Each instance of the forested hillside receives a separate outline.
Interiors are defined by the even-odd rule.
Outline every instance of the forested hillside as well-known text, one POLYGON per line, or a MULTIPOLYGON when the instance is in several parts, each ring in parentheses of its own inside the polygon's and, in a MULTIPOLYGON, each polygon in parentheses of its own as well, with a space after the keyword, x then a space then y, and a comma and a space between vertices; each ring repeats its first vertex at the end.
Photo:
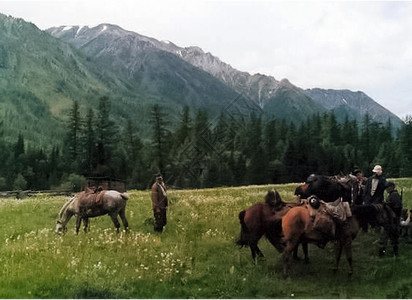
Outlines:
POLYGON ((386 177, 412 176, 412 172, 409 167, 412 160, 412 117, 394 136, 391 124, 376 123, 365 117, 362 123, 347 120, 340 125, 333 114, 312 115, 301 127, 281 121, 263 122, 261 115, 253 114, 249 117, 235 118, 228 113, 212 119, 204 110, 195 111, 193 118, 188 106, 181 112, 178 120, 158 105, 153 105, 150 117, 152 139, 142 140, 131 121, 125 128, 121 128, 113 117, 109 98, 101 97, 96 115, 91 108, 85 112, 80 111, 78 102, 74 102, 67 122, 63 148, 55 147, 50 151, 25 147, 24 137, 20 134, 12 144, 1 141, 0 176, 0 189, 47 189, 51 188, 78 189, 85 176, 110 176, 126 180, 129 188, 149 188, 156 173, 162 172, 168 185, 176 188, 226 186, 304 181, 310 173, 326 174, 349 173, 356 167, 363 169, 366 175, 370 174, 371 166, 376 163, 383 165, 386 177))

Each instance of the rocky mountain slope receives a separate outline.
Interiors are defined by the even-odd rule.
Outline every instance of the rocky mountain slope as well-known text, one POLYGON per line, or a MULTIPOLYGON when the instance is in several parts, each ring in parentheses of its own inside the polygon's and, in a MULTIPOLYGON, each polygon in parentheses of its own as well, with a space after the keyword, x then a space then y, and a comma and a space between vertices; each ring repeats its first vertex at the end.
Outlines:
POLYGON ((102 70, 110 71, 110 76, 116 81, 116 85, 125 89, 131 94, 150 94, 152 102, 160 104, 165 107, 173 107, 172 112, 177 108, 181 109, 185 105, 194 111, 203 108, 216 113, 236 98, 237 93, 232 89, 208 73, 192 65, 175 55, 163 50, 158 46, 160 42, 150 38, 144 37, 138 34, 126 31, 117 26, 103 24, 96 27, 65 27, 53 28, 48 30, 52 35, 74 46, 86 56, 90 62, 96 65, 102 70))
MULTIPOLYGON (((72 27, 65 26, 48 29, 51 34, 73 45, 89 56, 107 57, 112 63, 112 69, 123 65, 124 73, 129 75, 129 79, 138 73, 145 74, 141 68, 145 56, 161 51, 162 55, 166 56, 165 52, 171 53, 191 65, 208 73, 238 93, 251 100, 265 112, 266 118, 282 118, 287 120, 302 121, 309 115, 333 110, 337 114, 338 119, 342 120, 347 116, 352 119, 360 120, 367 112, 373 120, 380 122, 386 122, 389 118, 395 127, 399 127, 402 121, 395 115, 374 101, 362 92, 353 92, 346 90, 325 90, 321 89, 303 90, 293 85, 286 78, 278 82, 274 77, 260 74, 253 75, 235 69, 210 53, 205 53, 200 47, 180 47, 169 41, 159 41, 153 38, 142 36, 137 33, 125 30, 117 26, 108 24, 102 24, 94 28, 76 26, 72 27)), ((163 66, 168 65, 162 62, 163 66)))

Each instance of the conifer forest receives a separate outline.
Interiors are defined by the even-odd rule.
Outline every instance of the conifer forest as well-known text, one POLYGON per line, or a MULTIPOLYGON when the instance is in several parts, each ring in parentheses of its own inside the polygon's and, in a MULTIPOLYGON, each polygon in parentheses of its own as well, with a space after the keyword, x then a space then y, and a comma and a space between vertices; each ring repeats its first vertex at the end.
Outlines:
POLYGON ((32 144, 27 145, 24 136, 19 134, 13 143, 3 137, 4 122, 0 122, 0 190, 46 190, 55 189, 76 191, 80 189, 86 177, 96 176, 117 178, 126 181, 128 189, 144 189, 149 188, 156 173, 162 173, 168 185, 175 188, 197 188, 295 182, 302 182, 312 173, 329 175, 342 173, 346 174, 359 167, 367 177, 375 163, 383 166, 385 176, 393 178, 412 176, 411 164, 412 160, 412 117, 406 117, 401 128, 395 130, 389 121, 385 124, 374 122, 366 115, 361 122, 346 118, 344 122, 339 122, 333 113, 310 115, 305 122, 298 124, 274 119, 269 121, 256 114, 234 118, 223 114, 215 119, 202 110, 192 111, 186 106, 177 117, 168 115, 168 111, 156 104, 152 106, 149 127, 150 136, 144 136, 136 128, 137 120, 129 120, 126 126, 120 125, 111 115, 110 98, 101 96, 96 110, 80 111, 78 102, 74 100, 65 124, 66 133, 48 149, 38 148, 32 144))

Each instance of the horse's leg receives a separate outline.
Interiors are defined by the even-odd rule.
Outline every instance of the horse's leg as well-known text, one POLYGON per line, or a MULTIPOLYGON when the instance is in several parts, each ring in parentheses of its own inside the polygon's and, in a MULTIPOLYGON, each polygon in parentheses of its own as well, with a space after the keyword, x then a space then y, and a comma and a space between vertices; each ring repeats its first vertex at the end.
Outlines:
MULTIPOLYGON (((309 263, 308 250, 308 242, 304 241, 305 242, 301 242, 302 247, 304 254, 304 259, 305 263, 309 263)), ((298 248, 298 244, 296 247, 296 252, 298 248)))
POLYGON ((120 224, 117 217, 117 212, 115 213, 111 213, 110 216, 111 219, 114 224, 115 227, 117 231, 118 234, 119 232, 120 224))
POLYGON ((289 275, 290 265, 291 258, 292 254, 292 250, 289 250, 288 247, 286 247, 282 257, 283 259, 283 274, 285 278, 289 275))
POLYGON ((128 232, 128 222, 126 218, 125 209, 126 208, 124 208, 119 211, 119 215, 122 221, 125 231, 128 232))
MULTIPOLYGON (((302 248, 304 255, 304 259, 305 263, 309 263, 308 250, 308 243, 303 241, 301 241, 302 248)), ((298 254, 299 244, 297 244, 293 251, 293 259, 297 261, 299 261, 300 260, 298 256, 298 254)))
POLYGON ((82 218, 79 213, 76 218, 76 234, 80 233, 79 232, 79 230, 81 223, 82 218))
POLYGON ((84 228, 84 232, 86 233, 88 232, 89 224, 89 220, 86 216, 84 219, 83 217, 84 228))
POLYGON ((399 249, 398 248, 399 238, 399 234, 397 226, 394 224, 391 224, 384 226, 384 230, 387 232, 387 236, 390 238, 393 249, 393 252, 394 256, 398 256, 399 249))
POLYGON ((287 240, 286 242, 286 246, 283 253, 283 271, 284 277, 286 277, 290 274, 289 273, 293 250, 296 248, 299 243, 299 239, 294 238, 296 239, 287 240))
POLYGON ((269 241, 280 253, 284 251, 285 246, 282 242, 282 237, 279 235, 274 234, 270 234, 268 231, 266 234, 266 237, 269 241))
POLYGON ((353 267, 352 262, 353 264, 352 253, 352 242, 350 237, 349 237, 344 246, 347 260, 350 268, 349 275, 351 276, 353 273, 353 267))
POLYGON ((293 251, 293 259, 297 261, 299 261, 298 252, 299 245, 297 245, 293 251))
POLYGON ((334 243, 335 249, 335 265, 333 270, 335 274, 338 270, 339 264, 343 248, 343 244, 341 240, 340 239, 336 239, 338 240, 335 240, 335 245, 334 243))
POLYGON ((264 256, 260 249, 259 248, 257 244, 257 242, 251 242, 249 246, 250 246, 252 256, 252 260, 253 259, 255 263, 256 261, 256 256, 257 254, 259 258, 263 258, 264 256))

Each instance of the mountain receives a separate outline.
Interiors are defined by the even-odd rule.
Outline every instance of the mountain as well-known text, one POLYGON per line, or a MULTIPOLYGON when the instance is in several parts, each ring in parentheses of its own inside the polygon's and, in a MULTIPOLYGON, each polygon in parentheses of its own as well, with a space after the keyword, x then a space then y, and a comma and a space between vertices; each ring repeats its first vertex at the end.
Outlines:
POLYGON ((323 89, 318 88, 303 90, 293 85, 286 79, 277 81, 274 77, 260 74, 251 75, 246 72, 239 71, 235 69, 210 53, 205 53, 200 47, 191 47, 181 48, 170 42, 166 42, 160 43, 156 41, 158 47, 182 57, 183 59, 200 68, 208 72, 232 88, 239 93, 245 95, 267 111, 272 115, 278 118, 283 117, 287 119, 294 117, 301 118, 300 113, 304 114, 303 119, 308 115, 318 112, 332 111, 337 115, 338 120, 342 121, 347 117, 360 121, 366 113, 376 122, 385 123, 390 120, 396 129, 403 123, 400 118, 376 102, 364 93, 359 91, 323 89), (293 109, 288 109, 289 105, 293 109))
POLYGON ((103 71, 110 71, 112 77, 116 82, 117 88, 121 87, 131 95, 145 95, 150 97, 150 101, 171 109, 169 112, 178 114, 184 106, 188 106, 193 111, 200 109, 206 109, 213 115, 218 113, 233 100, 237 97, 237 93, 231 88, 210 74, 196 67, 177 56, 159 47, 160 42, 123 29, 117 26, 106 24, 102 24, 92 28, 75 26, 71 27, 65 26, 54 28, 48 30, 52 35, 72 45, 88 57, 88 61, 96 65, 103 71))
POLYGON ((76 47, 94 61, 105 69, 117 70, 116 75, 126 85, 143 87, 153 93, 160 92, 160 94, 168 93, 167 97, 179 105, 188 105, 192 107, 215 107, 221 101, 226 105, 228 99, 234 99, 232 93, 215 82, 211 83, 210 79, 203 73, 197 73, 198 69, 206 72, 237 93, 242 94, 249 103, 253 103, 262 109, 266 119, 275 118, 298 122, 313 114, 334 111, 339 120, 343 121, 347 116, 351 119, 360 120, 367 112, 373 121, 385 123, 389 118, 396 129, 403 123, 398 117, 361 92, 316 89, 304 90, 293 85, 286 78, 278 82, 274 77, 260 74, 251 75, 246 72, 238 71, 210 53, 205 53, 200 47, 180 47, 169 41, 161 41, 125 30, 116 25, 102 24, 95 27, 64 26, 47 29, 52 35, 76 47), (174 87, 179 87, 179 91, 184 91, 183 96, 174 87), (211 97, 203 98, 204 93, 211 97), (193 80, 198 82, 192 86, 193 80))
POLYGON ((25 139, 45 147, 53 140, 59 140, 64 132, 62 121, 66 116, 73 99, 76 99, 83 103, 98 93, 104 93, 108 91, 104 84, 98 79, 94 69, 77 50, 44 32, 40 30, 34 25, 23 20, 10 17, 0 14, 0 115, 3 122, 4 137, 8 141, 15 143, 19 133, 23 134, 25 139))
POLYGON ((195 108, 206 107, 210 110, 215 108, 215 113, 225 107, 240 94, 254 111, 263 111, 266 119, 276 118, 299 122, 306 119, 307 115, 327 111, 321 106, 316 103, 300 89, 294 86, 288 80, 276 81, 273 77, 257 74, 252 76, 245 72, 241 72, 224 63, 209 53, 205 53, 198 47, 181 48, 170 42, 164 42, 125 30, 116 25, 102 24, 95 27, 63 26, 51 28, 47 30, 52 35, 74 46, 102 68, 113 70, 124 85, 139 87, 154 93, 159 93, 179 105, 187 105, 195 108))
POLYGON ((396 129, 402 124, 401 120, 387 109, 377 103, 371 98, 361 91, 355 92, 347 90, 336 90, 328 89, 328 90, 316 88, 314 89, 308 89, 304 92, 316 102, 330 111, 334 111, 338 117, 339 115, 341 122, 346 115, 353 119, 361 121, 364 115, 368 114, 372 120, 385 124, 389 119, 396 129))

